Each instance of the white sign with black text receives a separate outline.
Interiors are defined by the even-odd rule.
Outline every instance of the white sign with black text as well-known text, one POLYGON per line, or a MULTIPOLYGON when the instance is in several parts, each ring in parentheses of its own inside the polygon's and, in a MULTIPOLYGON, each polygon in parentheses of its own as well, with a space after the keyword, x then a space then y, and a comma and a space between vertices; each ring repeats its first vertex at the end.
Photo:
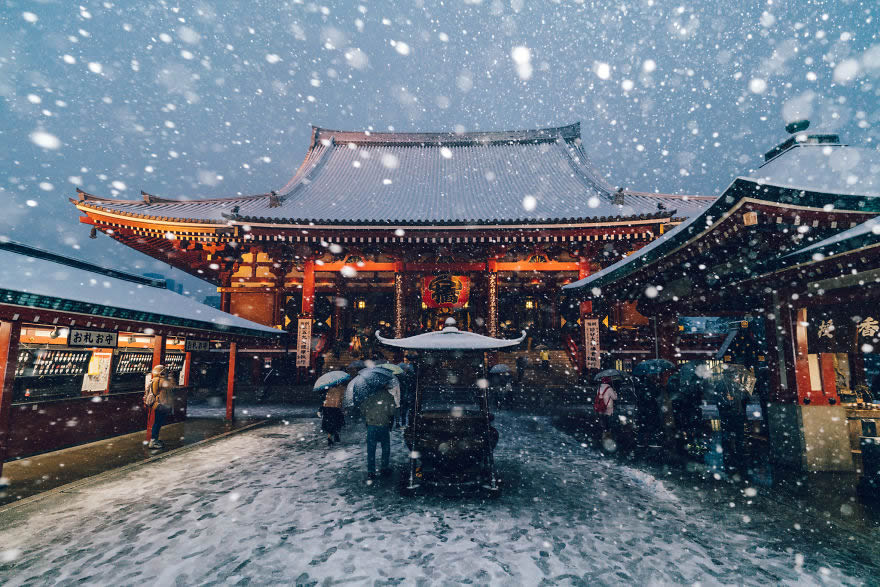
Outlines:
POLYGON ((70 328, 68 335, 68 346, 77 347, 86 347, 113 348, 117 347, 118 337, 118 332, 114 331, 105 331, 80 329, 70 328))
POLYGON ((310 363, 312 324, 311 318, 301 318, 298 320, 297 335, 297 352, 296 367, 309 367, 310 363))
POLYGON ((586 349, 585 347, 585 355, 586 362, 585 367, 588 369, 601 369, 600 345, 599 338, 600 333, 599 328, 599 319, 584 319, 586 349))

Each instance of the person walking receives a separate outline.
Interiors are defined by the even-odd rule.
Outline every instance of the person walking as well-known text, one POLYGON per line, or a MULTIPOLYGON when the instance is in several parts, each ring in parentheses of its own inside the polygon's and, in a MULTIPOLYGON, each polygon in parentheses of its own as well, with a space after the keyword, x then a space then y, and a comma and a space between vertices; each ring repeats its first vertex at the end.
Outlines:
POLYGON ((173 385, 166 375, 165 367, 157 364, 152 370, 150 379, 145 392, 144 403, 148 410, 152 411, 152 425, 150 431, 150 440, 147 448, 162 450, 165 445, 158 439, 162 427, 173 410, 173 400, 172 393, 173 385))
POLYGON ((526 368, 528 364, 528 359, 523 355, 518 355, 515 361, 515 364, 517 376, 516 380, 518 384, 522 384, 524 373, 526 368))
POLYGON ((381 472, 383 476, 390 475, 390 430, 395 418, 395 399, 386 387, 365 399, 361 408, 367 427, 367 459, 368 481, 372 483, 376 478, 376 445, 380 442, 382 449, 381 472))
POLYGON ((332 446, 334 442, 340 442, 339 431, 345 426, 345 419, 343 409, 343 398, 345 390, 344 384, 340 384, 328 389, 323 403, 321 412, 322 418, 321 428, 327 435, 327 440, 328 446, 332 446))
POLYGON ((599 415, 603 433, 603 440, 611 437, 612 430, 614 403, 618 396, 611 384, 611 379, 607 377, 603 377, 597 391, 596 397, 594 403, 594 409, 599 415))
POLYGON ((550 367, 550 353, 548 349, 541 349, 539 357, 540 355, 541 366, 543 371, 549 371, 550 367))

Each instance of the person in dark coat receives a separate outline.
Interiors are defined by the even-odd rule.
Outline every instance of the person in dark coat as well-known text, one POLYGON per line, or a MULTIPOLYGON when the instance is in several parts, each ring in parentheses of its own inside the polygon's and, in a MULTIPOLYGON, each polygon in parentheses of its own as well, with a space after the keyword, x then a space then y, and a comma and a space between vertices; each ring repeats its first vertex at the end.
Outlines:
POLYGON ((388 389, 382 389, 366 398, 361 407, 367 426, 367 459, 368 479, 372 482, 376 477, 376 444, 382 444, 382 459, 381 474, 390 476, 390 430, 394 422, 396 410, 394 398, 388 389))
MULTIPOLYGON (((415 394, 415 371, 409 368, 404 368, 402 373, 397 376, 400 384, 401 395, 400 399, 399 418, 400 426, 403 427, 407 426, 408 416, 411 420, 411 413, 414 408, 415 394)), ((406 358, 405 363, 409 364, 406 358)))
POLYGON ((651 375, 640 378, 637 396, 638 430, 639 429, 640 444, 647 446, 659 446, 662 433, 662 418, 660 403, 662 392, 659 375, 651 375))
POLYGON ((528 364, 528 359, 524 355, 520 355, 516 358, 515 362, 517 377, 517 383, 522 383, 525 370, 528 364))

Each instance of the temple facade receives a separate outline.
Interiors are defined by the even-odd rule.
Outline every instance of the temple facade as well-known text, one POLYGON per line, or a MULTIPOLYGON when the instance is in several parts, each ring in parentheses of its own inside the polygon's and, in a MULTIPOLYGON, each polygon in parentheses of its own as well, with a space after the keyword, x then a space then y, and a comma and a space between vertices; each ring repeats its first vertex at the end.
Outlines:
MULTIPOLYGON (((716 198, 639 192, 611 186, 590 162, 582 146, 580 123, 562 127, 508 132, 434 133, 385 133, 337 131, 314 127, 304 161, 287 185, 264 194, 208 199, 168 199, 144 193, 141 200, 127 201, 79 192, 72 202, 82 214, 81 221, 120 242, 218 286, 224 310, 256 322, 297 332, 301 355, 314 354, 315 346, 368 344, 377 329, 387 336, 400 337, 440 327, 451 316, 464 329, 507 338, 525 329, 534 343, 565 350, 580 369, 596 361, 591 322, 602 319, 589 302, 569 302, 560 293, 562 285, 582 279, 632 253, 674 226, 702 212, 716 198)), ((638 318, 633 308, 617 313, 638 318)))

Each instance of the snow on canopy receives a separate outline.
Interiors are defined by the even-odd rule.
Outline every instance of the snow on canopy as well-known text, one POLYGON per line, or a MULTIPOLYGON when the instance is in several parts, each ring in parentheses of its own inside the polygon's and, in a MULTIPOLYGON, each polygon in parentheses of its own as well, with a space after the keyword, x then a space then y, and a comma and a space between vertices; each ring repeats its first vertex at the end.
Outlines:
MULTIPOLYGON (((709 233, 722 222, 726 214, 738 204, 744 196, 777 203, 788 197, 781 195, 792 190, 799 192, 800 204, 829 211, 837 208, 869 211, 864 202, 880 195, 880 151, 834 144, 796 144, 766 163, 752 176, 738 177, 718 199, 699 214, 687 220, 635 252, 598 272, 562 287, 567 292, 577 291, 583 294, 625 277, 709 233)), ((869 220, 864 226, 851 229, 862 232, 846 235, 841 233, 813 246, 828 247, 838 241, 848 241, 859 235, 872 235, 873 226, 869 220)), ((808 247, 797 252, 808 251, 814 247, 808 247)))
POLYGON ((847 230, 838 233, 832 236, 787 254, 783 259, 799 258, 808 252, 814 260, 820 260, 828 256, 849 252, 868 245, 875 244, 880 238, 880 216, 878 216, 847 230))
POLYGON ((313 127, 312 141, 304 161, 289 183, 271 194, 204 200, 172 200, 144 194, 144 201, 121 201, 84 194, 75 203, 114 212, 166 219, 225 223, 230 220, 254 223, 300 223, 433 224, 461 223, 474 224, 560 222, 638 218, 682 218, 696 215, 715 199, 709 196, 688 196, 625 191, 621 202, 614 189, 593 166, 581 144, 580 123, 563 127, 500 132, 438 133, 379 133, 329 130, 313 127))
POLYGON ((465 350, 484 351, 515 346, 521 343, 526 337, 526 332, 522 331, 522 336, 516 339, 500 339, 465 331, 460 331, 455 325, 454 320, 449 319, 442 330, 399 339, 383 338, 377 330, 376 338, 382 343, 388 346, 409 350, 465 350))
POLYGON ((78 307, 83 306, 87 313, 93 313, 110 318, 114 316, 104 308, 112 308, 136 312, 134 320, 179 325, 182 320, 193 322, 193 327, 216 331, 235 331, 252 336, 280 335, 280 331, 221 311, 166 289, 164 283, 113 270, 108 270, 83 261, 65 257, 16 243, 0 243, 0 303, 27 305, 28 300, 35 303, 34 295, 61 301, 49 307, 63 309, 65 300, 78 307), (18 294, 30 294, 29 299, 21 300, 18 294))
POLYGON ((750 178, 755 181, 772 185, 815 192, 826 192, 849 195, 880 196, 880 150, 841 145, 817 144, 798 144, 762 165, 750 178))

